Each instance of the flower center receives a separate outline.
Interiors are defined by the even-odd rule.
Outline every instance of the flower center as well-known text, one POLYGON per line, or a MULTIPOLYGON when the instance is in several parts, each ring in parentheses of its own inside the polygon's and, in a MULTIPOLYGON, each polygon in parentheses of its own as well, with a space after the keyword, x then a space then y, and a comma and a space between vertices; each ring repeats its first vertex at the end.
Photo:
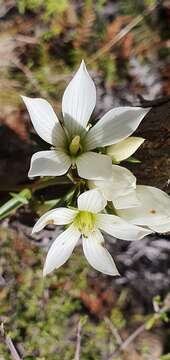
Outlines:
POLYGON ((79 135, 75 135, 77 136, 74 136, 69 146, 69 149, 70 155, 75 156, 80 152, 82 151, 82 146, 80 142, 80 140, 81 140, 79 135))
POLYGON ((76 226, 81 233, 86 237, 94 230, 96 221, 96 215, 93 213, 86 211, 79 211, 79 212, 76 217, 74 221, 75 226, 76 226))

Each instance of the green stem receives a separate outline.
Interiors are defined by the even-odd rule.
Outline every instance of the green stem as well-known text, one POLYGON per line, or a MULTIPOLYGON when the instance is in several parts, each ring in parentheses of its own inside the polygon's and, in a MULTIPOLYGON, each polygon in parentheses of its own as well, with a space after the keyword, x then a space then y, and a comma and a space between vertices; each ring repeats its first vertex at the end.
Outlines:
POLYGON ((31 193, 29 189, 25 189, 23 190, 17 194, 11 194, 12 198, 3 205, 0 208, 0 221, 16 211, 18 208, 26 204, 28 204, 31 198, 31 193))
POLYGON ((64 181, 59 181, 57 178, 53 179, 54 178, 46 180, 39 179, 33 182, 33 183, 16 186, 15 186, 8 188, 7 186, 3 186, 0 188, 0 192, 5 192, 18 191, 18 192, 23 190, 26 188, 30 190, 32 192, 36 192, 34 191, 40 190, 49 186, 53 186, 57 184, 60 185, 70 184, 70 181, 66 178, 62 180, 64 181))
POLYGON ((68 179, 74 184, 77 185, 75 184, 79 183, 80 179, 76 178, 75 176, 72 168, 70 168, 69 172, 67 174, 68 179))

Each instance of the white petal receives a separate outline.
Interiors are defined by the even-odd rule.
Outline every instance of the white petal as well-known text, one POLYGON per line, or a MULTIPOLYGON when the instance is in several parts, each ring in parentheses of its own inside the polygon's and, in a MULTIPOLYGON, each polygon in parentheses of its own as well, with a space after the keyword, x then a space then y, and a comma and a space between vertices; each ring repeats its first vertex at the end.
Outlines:
POLYGON ((71 255, 74 248, 79 239, 81 234, 80 233, 77 229, 75 229, 74 225, 72 225, 60 235, 58 237, 54 242, 51 247, 47 255, 47 256, 44 267, 43 274, 45 276, 56 268, 56 269, 63 265, 68 259, 71 255))
POLYGON ((77 211, 71 209, 65 208, 56 208, 58 209, 53 209, 49 211, 42 215, 38 221, 37 221, 32 230, 32 233, 35 233, 41 231, 46 225, 50 224, 61 225, 65 225, 71 223, 74 219, 77 214, 77 211))
POLYGON ((138 204, 140 203, 134 190, 136 189, 136 178, 131 171, 130 171, 124 167, 119 166, 117 165, 113 165, 112 167, 113 185, 112 192, 110 192, 110 199, 113 203, 115 208, 125 208, 132 207, 140 205, 138 204))
POLYGON ((128 158, 136 152, 136 151, 141 145, 144 141, 146 139, 144 139, 140 137, 136 137, 130 136, 132 137, 129 137, 116 144, 112 145, 107 148, 107 154, 111 156, 113 161, 118 162, 120 162, 128 158))
POLYGON ((139 207, 123 210, 118 210, 118 215, 133 223, 139 225, 145 225, 153 228, 153 226, 159 226, 170 222, 170 197, 164 192, 157 188, 149 186, 140 185, 136 187, 136 192, 138 197, 141 204, 139 207))
POLYGON ((135 190, 134 190, 125 195, 116 197, 113 200, 113 204, 116 209, 124 209, 133 208, 139 206, 140 206, 140 202, 137 196, 137 194, 135 190))
POLYGON ((64 122, 68 130, 74 135, 76 135, 79 128, 86 128, 86 126, 92 113, 96 103, 96 91, 94 83, 87 71, 84 61, 82 61, 81 65, 73 78, 67 87, 64 93, 62 101, 62 109, 64 118, 64 122))
POLYGON ((119 239, 131 241, 135 240, 139 240, 143 238, 145 236, 151 233, 152 231, 143 228, 129 223, 119 217, 114 215, 102 214, 97 214, 97 221, 96 225, 102 230, 111 235, 119 239))
POLYGON ((99 191, 94 189, 95 190, 90 190, 83 193, 79 196, 77 201, 78 203, 78 209, 84 211, 88 211, 93 213, 97 213, 103 210, 105 207, 107 203, 107 202, 104 198, 99 191))
POLYGON ((170 232, 170 220, 168 223, 155 225, 157 224, 150 225, 150 228, 155 232, 159 233, 163 233, 170 232))
POLYGON ((83 238, 83 247, 84 253, 88 261, 92 267, 101 272, 108 275, 119 275, 119 273, 113 260, 110 254, 106 248, 104 246, 104 240, 102 235, 99 230, 94 231, 96 232, 91 233, 89 237, 87 238, 83 238))
POLYGON ((52 107, 46 100, 39 98, 31 98, 23 96, 22 97, 22 98, 26 106, 30 116, 34 128, 39 136, 48 143, 59 147, 63 147, 66 141, 66 137, 64 132, 52 107))
POLYGON ((79 176, 86 179, 94 179, 98 180, 110 178, 112 173, 112 162, 110 157, 105 155, 100 154, 93 152, 86 152, 80 156, 76 159, 76 163, 79 176))
POLYGON ((31 177, 40 176, 57 176, 65 174, 71 165, 71 161, 68 155, 61 151, 49 150, 51 151, 41 151, 36 153, 32 156, 31 161, 30 169, 28 175, 31 179, 31 177))
POLYGON ((117 143, 131 135, 137 128, 142 120, 150 109, 146 108, 134 107, 119 107, 114 109, 113 109, 106 113, 98 122, 95 126, 90 129, 85 139, 85 145, 88 150, 94 149, 98 147, 110 145, 117 143))
POLYGON ((135 206, 139 205, 139 200, 137 199, 136 192, 134 191, 136 187, 136 179, 134 175, 127 169, 123 167, 116 165, 112 165, 112 179, 102 180, 89 181, 89 187, 92 188, 96 187, 97 188, 101 191, 103 195, 108 201, 112 201, 114 205, 115 208, 126 208, 135 206))

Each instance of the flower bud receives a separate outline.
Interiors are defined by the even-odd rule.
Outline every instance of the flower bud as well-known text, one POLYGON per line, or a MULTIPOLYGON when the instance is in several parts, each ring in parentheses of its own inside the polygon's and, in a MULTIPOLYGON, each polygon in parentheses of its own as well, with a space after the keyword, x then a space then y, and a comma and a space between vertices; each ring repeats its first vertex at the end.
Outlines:
POLYGON ((110 146, 108 146, 106 151, 107 155, 111 156, 113 162, 118 163, 128 158, 133 154, 136 152, 136 151, 144 141, 145 139, 140 137, 136 137, 130 136, 132 137, 129 137, 116 144, 114 144, 110 146))

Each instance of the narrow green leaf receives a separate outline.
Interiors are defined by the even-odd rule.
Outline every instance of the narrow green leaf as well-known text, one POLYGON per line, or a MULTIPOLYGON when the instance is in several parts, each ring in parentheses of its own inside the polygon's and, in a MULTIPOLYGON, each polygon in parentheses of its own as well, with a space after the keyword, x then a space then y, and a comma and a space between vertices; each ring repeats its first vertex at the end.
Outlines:
POLYGON ((126 160, 127 162, 132 163, 140 163, 142 162, 138 159, 135 159, 137 158, 130 156, 132 157, 130 157, 127 159, 126 160))
POLYGON ((25 189, 20 192, 21 193, 15 194, 13 193, 11 194, 12 198, 0 207, 0 220, 4 219, 5 218, 14 213, 17 209, 25 204, 27 204, 31 198, 31 192, 29 189, 25 189))
POLYGON ((151 330, 155 324, 156 320, 156 317, 153 315, 146 323, 146 327, 145 325, 146 330, 151 330))

